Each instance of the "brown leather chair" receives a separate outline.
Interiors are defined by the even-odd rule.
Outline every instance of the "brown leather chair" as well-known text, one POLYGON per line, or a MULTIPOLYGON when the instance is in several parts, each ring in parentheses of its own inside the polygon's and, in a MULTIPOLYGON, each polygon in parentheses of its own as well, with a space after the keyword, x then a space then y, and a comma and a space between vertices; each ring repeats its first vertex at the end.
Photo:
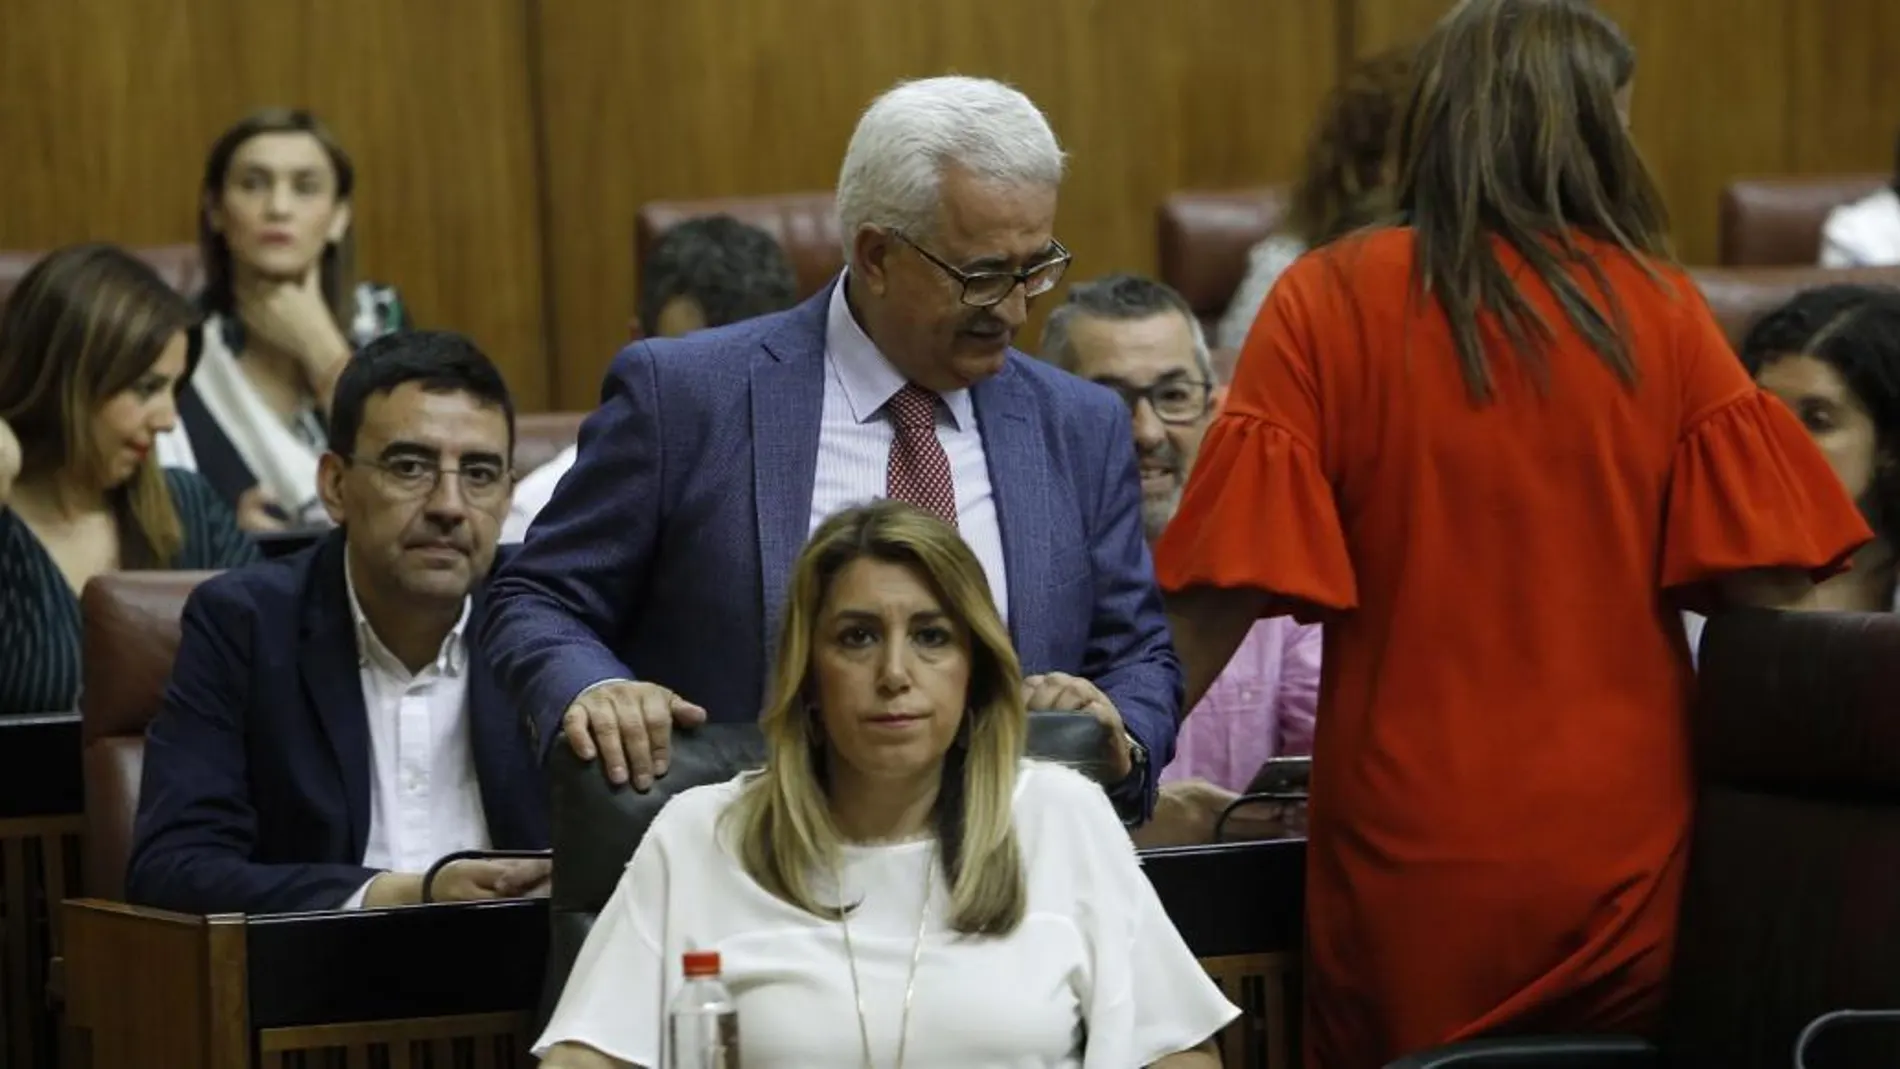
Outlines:
POLYGON ((760 196, 647 202, 637 212, 635 241, 636 273, 641 269, 658 237, 672 227, 689 219, 724 214, 762 229, 777 239, 794 266, 801 299, 815 294, 844 268, 841 232, 832 192, 808 192, 760 196))
MULTIPOLYGON (((187 295, 195 294, 202 281, 202 271, 198 247, 194 243, 128 249, 131 253, 149 264, 176 290, 187 295)), ((45 255, 45 250, 0 250, 0 303, 4 303, 6 297, 38 260, 45 255)))
POLYGON ((1743 337, 1757 319, 1803 290, 1831 284, 1848 283, 1893 286, 1900 287, 1900 267, 1833 269, 1806 266, 1802 267, 1756 267, 1692 268, 1690 273, 1706 299, 1733 347, 1739 350, 1743 337))
POLYGON ((1721 194, 1719 224, 1719 261, 1726 266, 1818 265, 1822 228, 1831 209, 1855 201, 1893 183, 1892 176, 1884 174, 1841 175, 1739 179, 1730 183, 1721 194))
POLYGON ((1180 292, 1211 334, 1246 274, 1250 249, 1274 230, 1286 211, 1286 192, 1281 186, 1237 190, 1179 192, 1168 197, 1157 211, 1158 278, 1180 292))
POLYGON ((85 886, 90 897, 121 901, 141 780, 146 727, 159 711, 179 642, 180 619, 186 599, 195 586, 215 572, 114 572, 91 580, 82 595, 84 677, 80 705, 86 811, 85 886))
POLYGON ((517 476, 525 476, 550 461, 563 450, 577 441, 580 426, 589 412, 547 412, 543 413, 522 414, 517 417, 514 463, 517 476))

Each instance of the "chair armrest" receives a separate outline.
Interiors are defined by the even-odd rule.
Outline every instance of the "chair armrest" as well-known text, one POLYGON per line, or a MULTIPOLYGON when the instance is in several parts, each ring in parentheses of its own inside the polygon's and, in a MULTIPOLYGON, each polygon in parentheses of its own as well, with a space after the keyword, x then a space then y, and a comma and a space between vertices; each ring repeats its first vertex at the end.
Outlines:
POLYGON ((1552 1036, 1481 1040, 1452 1044, 1409 1055, 1388 1064, 1387 1069, 1654 1069, 1661 1065, 1660 1053, 1650 1041, 1628 1036, 1552 1036))

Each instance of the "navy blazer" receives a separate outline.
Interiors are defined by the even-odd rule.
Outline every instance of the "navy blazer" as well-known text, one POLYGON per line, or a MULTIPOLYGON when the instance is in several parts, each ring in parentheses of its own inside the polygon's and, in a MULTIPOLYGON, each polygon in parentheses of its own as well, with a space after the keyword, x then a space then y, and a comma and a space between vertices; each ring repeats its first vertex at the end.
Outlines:
MULTIPOLYGON (((181 640, 162 709, 148 729, 137 817, 126 885, 131 902, 188 913, 308 911, 338 908, 377 872, 362 866, 369 831, 372 756, 355 629, 345 582, 343 531, 333 531, 310 550, 210 578, 194 590, 183 611, 181 640)), ((543 849, 549 845, 548 800, 533 748, 480 653, 479 624, 487 609, 485 591, 478 588, 467 626, 471 743, 489 834, 496 848, 543 849)))
MULTIPOLYGON (((602 405, 581 427, 579 454, 517 556, 496 577, 483 638, 503 686, 535 723, 543 749, 558 730, 558 717, 584 688, 610 678, 655 681, 706 707, 714 721, 750 721, 761 711, 793 563, 807 539, 821 424, 826 322, 831 286, 792 310, 680 338, 639 341, 620 352, 604 384, 602 405)), ((1129 730, 1150 752, 1149 772, 1114 792, 1125 808, 1151 808, 1155 773, 1171 759, 1183 682, 1162 609, 1142 526, 1140 490, 1126 407, 1116 394, 1011 350, 1001 371, 971 389, 995 497, 1006 565, 1011 632, 1026 673, 1061 671, 1091 679, 1115 702, 1129 730)))

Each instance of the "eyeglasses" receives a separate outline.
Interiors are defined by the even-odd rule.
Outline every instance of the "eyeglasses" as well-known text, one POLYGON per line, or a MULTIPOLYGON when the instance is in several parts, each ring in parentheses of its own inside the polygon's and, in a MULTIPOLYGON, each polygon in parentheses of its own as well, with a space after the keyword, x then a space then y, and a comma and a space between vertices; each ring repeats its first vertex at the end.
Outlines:
POLYGON ((1019 271, 993 270, 967 272, 943 260, 923 247, 901 230, 893 230, 893 234, 961 286, 960 299, 964 305, 981 308, 992 307, 1007 299, 1018 285, 1023 286, 1026 298, 1034 298, 1047 293, 1059 284, 1073 255, 1058 241, 1051 239, 1054 254, 1048 259, 1019 271))
POLYGON ((492 504, 506 495, 513 474, 499 462, 477 460, 464 463, 456 468, 443 468, 419 457, 399 457, 381 460, 364 457, 344 457, 345 463, 358 463, 375 470, 378 486, 391 498, 414 499, 432 495, 444 475, 455 474, 461 481, 461 493, 471 503, 481 505, 492 504))
POLYGON ((1191 424, 1203 418, 1210 410, 1213 388, 1211 384, 1195 380, 1163 380, 1145 387, 1137 387, 1125 383, 1106 381, 1099 383, 1116 391, 1133 414, 1140 402, 1145 399, 1163 423, 1176 425, 1191 424))

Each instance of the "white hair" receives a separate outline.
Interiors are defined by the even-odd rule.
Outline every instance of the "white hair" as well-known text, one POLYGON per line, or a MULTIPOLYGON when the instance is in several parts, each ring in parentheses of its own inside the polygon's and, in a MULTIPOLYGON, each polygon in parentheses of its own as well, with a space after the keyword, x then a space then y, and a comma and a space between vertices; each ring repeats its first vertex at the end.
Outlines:
POLYGON ((856 234, 866 225, 896 228, 920 236, 929 232, 938 210, 940 181, 944 168, 953 163, 984 179, 1013 184, 1059 186, 1064 171, 1064 155, 1044 115, 1026 96, 1013 87, 991 79, 960 76, 945 76, 899 83, 875 100, 862 115, 846 151, 835 195, 847 264, 852 260, 856 234))

